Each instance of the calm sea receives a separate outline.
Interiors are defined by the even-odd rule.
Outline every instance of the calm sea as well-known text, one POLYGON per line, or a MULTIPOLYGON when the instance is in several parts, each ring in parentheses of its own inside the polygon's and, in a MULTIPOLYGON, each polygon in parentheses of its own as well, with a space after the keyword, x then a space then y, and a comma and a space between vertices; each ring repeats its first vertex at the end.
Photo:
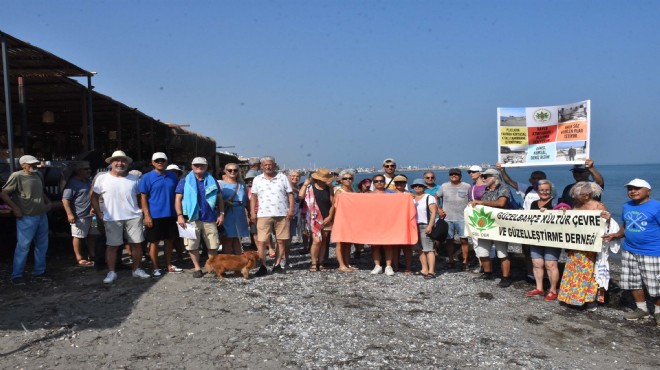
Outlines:
MULTIPOLYGON (((652 197, 660 200, 660 196, 656 193, 660 191, 660 164, 644 165, 597 165, 596 167, 603 177, 605 182, 605 188, 602 198, 603 202, 617 220, 621 220, 622 204, 629 200, 624 185, 634 178, 640 178, 649 182, 652 187, 659 189, 652 193, 652 197)), ((549 180, 554 183, 559 197, 565 186, 575 182, 570 171, 571 166, 547 166, 539 167, 507 168, 507 172, 514 181, 528 183, 530 173, 535 170, 540 170, 545 172, 549 180)), ((448 170, 438 170, 434 173, 438 184, 448 181, 448 170)), ((422 178, 424 171, 404 171, 410 182, 417 178, 422 178)), ((359 173, 356 177, 356 183, 365 178, 370 177, 376 174, 359 173)), ((463 170, 463 181, 470 183, 471 180, 467 174, 466 170, 463 170)))

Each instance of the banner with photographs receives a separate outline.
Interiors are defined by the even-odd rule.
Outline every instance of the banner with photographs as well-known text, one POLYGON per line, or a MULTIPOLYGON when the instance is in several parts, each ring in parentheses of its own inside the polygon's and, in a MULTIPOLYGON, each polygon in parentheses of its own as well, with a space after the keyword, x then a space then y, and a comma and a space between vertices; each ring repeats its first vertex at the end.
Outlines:
POLYGON ((600 217, 601 211, 574 211, 548 210, 543 212, 539 211, 510 210, 479 206, 474 208, 467 206, 464 212, 464 217, 468 235, 479 238, 522 244, 588 251, 600 252, 602 247, 602 237, 605 233, 605 220, 600 217))
POLYGON ((556 106, 508 108, 498 108, 498 161, 505 167, 513 167, 570 164, 583 164, 589 156, 590 140, 590 100, 575 103, 556 106))

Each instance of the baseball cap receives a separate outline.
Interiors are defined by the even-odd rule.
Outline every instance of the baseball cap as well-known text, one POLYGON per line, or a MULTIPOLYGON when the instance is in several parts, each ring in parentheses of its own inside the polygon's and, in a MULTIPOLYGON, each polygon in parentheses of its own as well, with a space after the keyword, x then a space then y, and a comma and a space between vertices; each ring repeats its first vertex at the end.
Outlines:
POLYGON ((384 158, 383 165, 385 165, 387 163, 392 163, 396 164, 396 163, 395 159, 391 158, 386 158, 385 160, 384 158))
POLYGON ((483 171, 482 167, 477 165, 472 165, 468 170, 468 171, 477 172, 483 172, 483 171))
POLYGON ((152 155, 152 161, 154 161, 158 159, 163 159, 167 161, 168 159, 164 152, 157 152, 152 155))
POLYGON ((20 156, 19 163, 22 167, 23 164, 33 164, 40 163, 40 161, 35 157, 31 155, 25 155, 21 157, 20 156))
POLYGON ((480 173, 483 175, 499 176, 499 172, 497 170, 490 168, 492 169, 488 169, 480 173))
POLYGON ((650 184, 646 181, 642 179, 635 178, 625 185, 623 186, 625 187, 630 186, 642 188, 646 188, 650 190, 651 190, 651 188, 650 184))
POLYGON ((175 164, 171 164, 166 167, 166 170, 174 171, 178 171, 183 172, 179 166, 175 164))
POLYGON ((192 161, 191 165, 192 164, 199 164, 208 165, 206 158, 202 157, 195 157, 192 161))
POLYGON ((406 177, 402 175, 398 175, 394 177, 393 182, 408 182, 407 177, 406 177))

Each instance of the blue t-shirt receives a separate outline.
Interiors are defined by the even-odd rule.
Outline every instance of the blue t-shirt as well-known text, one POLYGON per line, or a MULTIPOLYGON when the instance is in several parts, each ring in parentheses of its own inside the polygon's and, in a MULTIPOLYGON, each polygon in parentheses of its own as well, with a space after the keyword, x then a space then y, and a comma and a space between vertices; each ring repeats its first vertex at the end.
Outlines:
POLYGON ((652 199, 641 204, 637 204, 631 201, 624 204, 622 213, 625 224, 625 238, 623 242, 623 246, 624 250, 640 255, 653 256, 660 256, 660 201, 652 199))
POLYGON ((74 176, 67 184, 63 192, 63 199, 69 200, 72 211, 76 216, 76 217, 80 219, 88 217, 92 217, 91 212, 91 203, 90 196, 91 182, 89 179, 81 180, 74 176))
MULTIPOLYGON (((200 206, 199 208, 200 210, 199 221, 206 222, 217 222, 217 217, 214 211, 210 206, 204 196, 205 194, 204 179, 200 180, 195 178, 197 186, 197 202, 200 206)), ((180 180, 175 189, 175 193, 180 194, 184 194, 185 177, 180 180)))
POLYGON ((431 188, 428 188, 426 185, 424 192, 435 197, 437 195, 438 191, 440 188, 440 186, 436 184, 434 184, 435 185, 431 188))
POLYGON ((176 215, 174 207, 175 195, 175 190, 177 186, 178 179, 173 172, 167 171, 164 175, 160 175, 157 171, 153 170, 142 176, 138 189, 140 193, 148 195, 149 212, 152 218, 174 217, 176 215))

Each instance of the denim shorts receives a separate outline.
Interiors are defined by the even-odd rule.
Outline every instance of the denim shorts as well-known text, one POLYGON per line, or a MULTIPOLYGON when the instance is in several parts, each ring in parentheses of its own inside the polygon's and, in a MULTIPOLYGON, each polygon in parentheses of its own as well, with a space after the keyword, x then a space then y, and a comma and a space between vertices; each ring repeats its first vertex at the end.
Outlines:
POLYGON ((449 240, 453 240, 455 236, 456 235, 457 235, 461 238, 467 238, 467 236, 465 232, 465 222, 462 220, 458 221, 446 221, 448 224, 448 232, 447 239, 449 240))
POLYGON ((530 246, 530 254, 532 259, 543 259, 547 261, 558 261, 559 257, 561 253, 561 248, 557 248, 537 246, 530 246))

